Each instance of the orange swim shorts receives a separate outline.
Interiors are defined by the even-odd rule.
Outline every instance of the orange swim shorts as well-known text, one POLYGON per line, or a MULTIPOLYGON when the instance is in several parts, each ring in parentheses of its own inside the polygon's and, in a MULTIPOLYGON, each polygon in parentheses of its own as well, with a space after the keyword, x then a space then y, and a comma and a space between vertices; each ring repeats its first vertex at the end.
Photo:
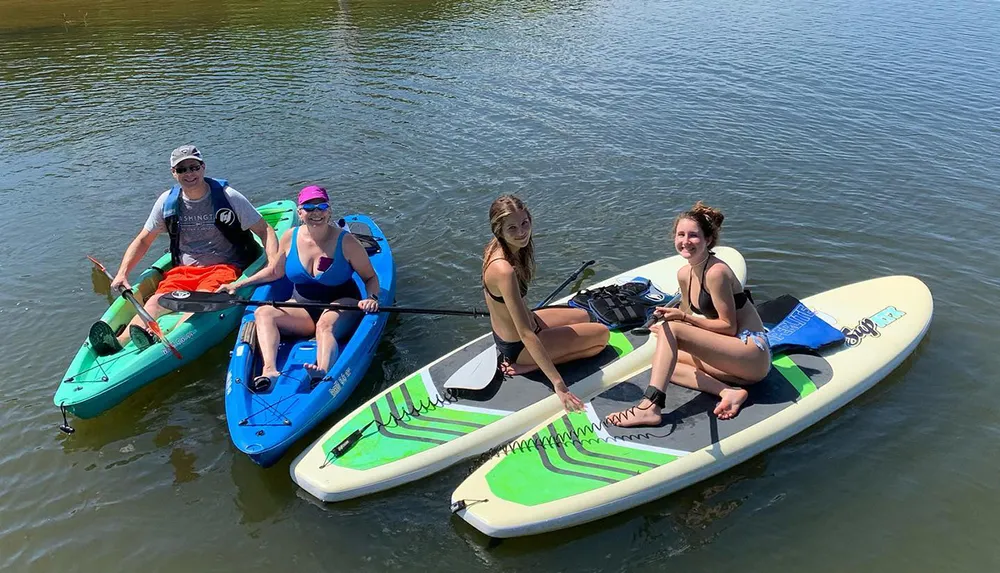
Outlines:
POLYGON ((213 292, 220 286, 237 280, 241 273, 239 269, 233 265, 222 264, 205 267, 179 266, 168 270, 157 287, 156 294, 160 294, 175 291, 206 291, 213 292))

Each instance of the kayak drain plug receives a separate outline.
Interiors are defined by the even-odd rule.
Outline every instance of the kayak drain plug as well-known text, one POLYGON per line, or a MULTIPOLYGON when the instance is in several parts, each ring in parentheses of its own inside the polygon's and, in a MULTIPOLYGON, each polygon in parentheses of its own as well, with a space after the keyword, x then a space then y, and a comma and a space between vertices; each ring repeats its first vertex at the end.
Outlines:
POLYGON ((63 419, 63 423, 59 426, 59 430, 66 434, 73 434, 76 430, 69 423, 67 418, 65 406, 62 404, 60 404, 60 408, 62 415, 63 419))

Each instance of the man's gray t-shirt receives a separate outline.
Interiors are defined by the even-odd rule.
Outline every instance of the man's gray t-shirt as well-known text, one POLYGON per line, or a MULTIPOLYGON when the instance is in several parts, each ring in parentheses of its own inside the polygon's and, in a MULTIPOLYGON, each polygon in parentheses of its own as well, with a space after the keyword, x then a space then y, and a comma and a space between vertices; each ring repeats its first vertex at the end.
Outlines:
MULTIPOLYGON (((215 216, 210 192, 197 201, 188 200, 182 191, 179 198, 178 205, 179 246, 182 265, 203 267, 219 264, 239 264, 235 247, 229 243, 215 225, 215 216)), ((261 220, 261 216, 244 196, 232 188, 227 186, 224 191, 228 200, 240 222, 245 231, 261 220)), ((170 190, 158 197, 144 226, 145 231, 166 232, 163 207, 170 190)))

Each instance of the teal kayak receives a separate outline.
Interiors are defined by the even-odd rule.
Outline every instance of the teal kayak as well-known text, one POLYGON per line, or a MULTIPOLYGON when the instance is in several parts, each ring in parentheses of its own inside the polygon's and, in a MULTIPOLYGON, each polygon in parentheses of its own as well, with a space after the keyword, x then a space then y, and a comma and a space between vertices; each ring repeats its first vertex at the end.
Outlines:
MULTIPOLYGON (((220 342, 238 326, 243 312, 242 307, 237 305, 220 312, 196 314, 178 325, 181 313, 170 313, 160 317, 157 321, 167 339, 182 355, 181 359, 176 358, 160 341, 140 352, 131 341, 120 351, 110 356, 97 356, 86 339, 69 366, 54 395, 53 403, 80 418, 92 418, 113 407, 144 386, 192 361, 220 342)), ((297 223, 296 204, 292 201, 285 200, 269 203, 258 208, 265 221, 274 228, 278 236, 297 223)), ((164 273, 172 267, 170 254, 166 253, 140 275, 139 279, 133 286, 144 298, 155 290, 164 273)), ((100 319, 116 330, 128 324, 136 313, 135 308, 122 297, 117 297, 100 319)), ((267 262, 263 254, 243 272, 245 277, 253 274, 267 262)), ((242 297, 248 296, 254 291, 252 286, 237 292, 242 297)))

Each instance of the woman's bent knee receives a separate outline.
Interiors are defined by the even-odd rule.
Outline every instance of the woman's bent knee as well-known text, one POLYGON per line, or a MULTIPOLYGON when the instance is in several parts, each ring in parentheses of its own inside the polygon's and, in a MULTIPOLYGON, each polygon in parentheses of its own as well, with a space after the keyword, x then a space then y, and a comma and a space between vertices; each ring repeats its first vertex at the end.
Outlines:
POLYGON ((323 313, 317 321, 316 326, 317 332, 332 332, 336 322, 340 316, 338 312, 334 311, 328 311, 323 313))
POLYGON ((602 327, 595 333, 595 339, 603 345, 606 345, 610 339, 610 331, 605 325, 599 325, 602 327))
POLYGON ((259 306, 254 311, 255 320, 259 321, 263 320, 265 321, 274 319, 281 311, 275 307, 267 306, 259 306))

